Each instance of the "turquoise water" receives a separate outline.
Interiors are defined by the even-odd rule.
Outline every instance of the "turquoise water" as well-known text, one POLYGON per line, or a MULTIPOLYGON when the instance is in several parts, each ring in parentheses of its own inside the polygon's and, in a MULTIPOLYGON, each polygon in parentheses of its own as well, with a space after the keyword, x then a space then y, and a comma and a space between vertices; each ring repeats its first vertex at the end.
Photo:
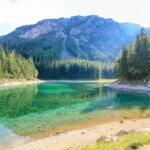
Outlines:
MULTIPOLYGON (((58 132, 62 132, 74 129, 91 126, 97 124, 120 119, 124 116, 128 116, 130 118, 138 118, 142 115, 150 115, 150 93, 142 93, 132 92, 118 91, 103 87, 103 84, 97 83, 58 83, 49 83, 34 85, 18 87, 3 89, 0 90, 0 124, 14 133, 19 136, 29 136, 35 138, 45 137, 51 134, 55 134, 58 132)), ((4 138, 0 133, 0 139, 4 138)))

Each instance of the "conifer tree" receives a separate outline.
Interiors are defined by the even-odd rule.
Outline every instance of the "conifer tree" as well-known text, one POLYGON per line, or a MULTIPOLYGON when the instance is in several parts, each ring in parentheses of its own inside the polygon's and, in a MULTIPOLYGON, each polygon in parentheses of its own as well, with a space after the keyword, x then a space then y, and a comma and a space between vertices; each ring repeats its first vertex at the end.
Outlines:
POLYGON ((0 45, 0 80, 11 79, 28 79, 30 80, 36 78, 38 74, 33 62, 34 61, 30 58, 31 59, 26 59, 19 55, 14 52, 15 51, 7 52, 5 51, 2 45, 0 45))
POLYGON ((124 48, 123 49, 121 54, 118 58, 115 66, 117 74, 120 78, 127 79, 139 80, 142 79, 149 79, 150 77, 150 36, 147 36, 145 33, 143 27, 137 37, 136 41, 131 43, 128 49, 124 48))

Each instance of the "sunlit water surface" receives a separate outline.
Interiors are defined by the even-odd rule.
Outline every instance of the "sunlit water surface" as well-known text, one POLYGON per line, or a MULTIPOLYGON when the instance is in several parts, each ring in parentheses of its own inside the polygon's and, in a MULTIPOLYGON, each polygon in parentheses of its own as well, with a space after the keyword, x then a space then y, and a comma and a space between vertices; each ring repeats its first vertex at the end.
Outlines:
POLYGON ((27 139, 27 137, 32 137, 32 139, 46 137, 52 134, 56 134, 62 132, 70 130, 77 129, 111 121, 118 120, 122 119, 124 116, 128 116, 128 118, 138 118, 142 116, 146 116, 150 115, 150 93, 142 93, 132 92, 118 91, 106 88, 102 85, 104 84, 87 82, 88 83, 61 83, 57 82, 55 83, 49 83, 34 85, 18 87, 3 89, 0 90, 0 148, 10 145, 16 140, 27 139))

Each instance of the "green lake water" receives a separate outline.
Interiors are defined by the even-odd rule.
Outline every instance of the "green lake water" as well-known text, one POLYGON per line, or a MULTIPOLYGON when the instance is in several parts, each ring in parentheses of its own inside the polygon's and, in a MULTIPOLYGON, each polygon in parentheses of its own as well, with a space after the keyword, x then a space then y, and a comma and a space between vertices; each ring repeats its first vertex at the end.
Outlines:
POLYGON ((113 90, 109 88, 104 87, 103 84, 97 83, 88 82, 84 83, 64 83, 57 82, 53 83, 47 83, 35 85, 26 86, 9 88, 0 90, 0 146, 5 142, 9 145, 9 140, 3 138, 9 136, 11 132, 17 137, 28 136, 34 138, 39 138, 48 136, 51 134, 55 134, 58 132, 62 132, 77 129, 115 120, 119 120, 123 118, 123 116, 127 116, 130 118, 138 118, 142 115, 150 115, 150 93, 129 92, 113 90))

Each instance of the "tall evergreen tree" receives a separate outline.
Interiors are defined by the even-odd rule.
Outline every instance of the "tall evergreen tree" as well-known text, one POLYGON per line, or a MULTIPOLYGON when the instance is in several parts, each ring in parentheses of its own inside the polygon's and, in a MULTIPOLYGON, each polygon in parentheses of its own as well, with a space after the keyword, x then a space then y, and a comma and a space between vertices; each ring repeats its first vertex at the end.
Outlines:
POLYGON ((128 51, 126 47, 124 45, 122 52, 122 53, 118 61, 119 65, 118 63, 118 69, 116 66, 118 73, 119 77, 123 78, 121 79, 126 79, 128 74, 128 65, 127 61, 128 57, 128 51))
POLYGON ((11 79, 32 79, 37 78, 37 76, 38 74, 33 62, 34 61, 30 58, 31 59, 26 59, 19 55, 14 52, 15 51, 10 52, 6 52, 3 47, 4 46, 0 45, 0 80, 11 79))
POLYGON ((129 47, 128 49, 123 48, 121 55, 121 57, 119 56, 115 66, 116 66, 117 73, 120 78, 127 79, 134 79, 138 80, 140 79, 149 78, 150 76, 150 36, 147 36, 145 33, 143 27, 138 35, 136 42, 132 42, 129 47))

